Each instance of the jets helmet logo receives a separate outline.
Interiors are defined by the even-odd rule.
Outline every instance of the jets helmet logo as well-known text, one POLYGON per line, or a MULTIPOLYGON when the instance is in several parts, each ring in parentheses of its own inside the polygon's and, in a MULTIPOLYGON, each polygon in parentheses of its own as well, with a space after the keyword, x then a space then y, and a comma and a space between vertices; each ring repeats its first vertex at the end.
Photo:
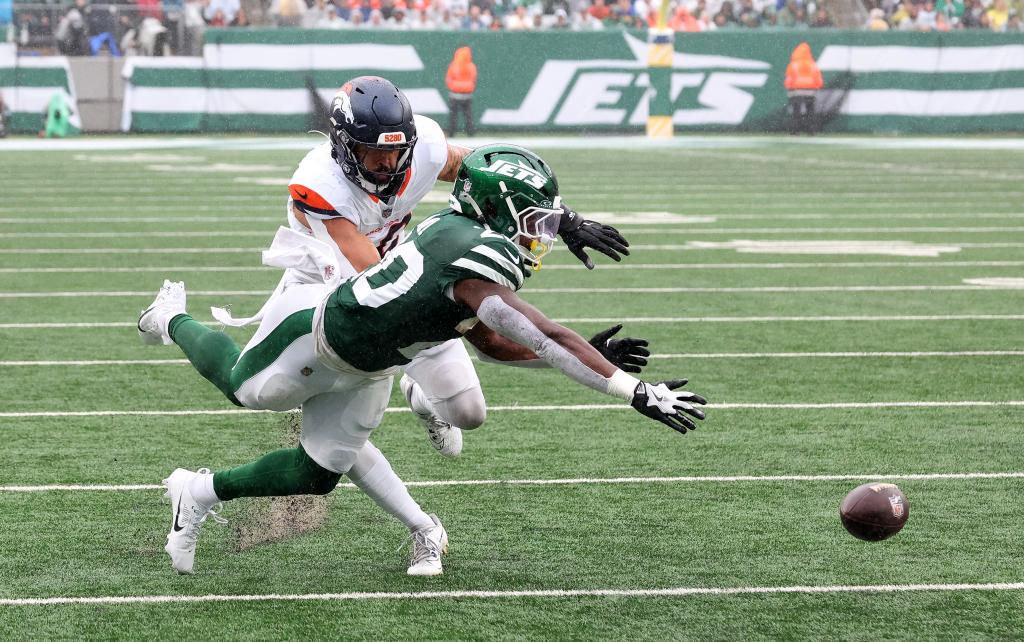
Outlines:
POLYGON ((482 170, 483 171, 516 179, 524 182, 538 190, 543 188, 547 181, 547 177, 538 171, 522 162, 516 164, 503 160, 498 160, 482 170))

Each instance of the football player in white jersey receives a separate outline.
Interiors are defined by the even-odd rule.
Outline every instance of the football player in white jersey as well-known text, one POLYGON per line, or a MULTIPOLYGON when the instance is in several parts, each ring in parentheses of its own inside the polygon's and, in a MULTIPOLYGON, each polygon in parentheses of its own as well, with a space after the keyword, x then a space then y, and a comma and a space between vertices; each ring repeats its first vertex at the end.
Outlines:
MULTIPOLYGON (((412 546, 408 575, 441 575, 448 534, 438 518, 423 511, 369 437, 385 416, 396 368, 411 365, 420 351, 464 338, 493 360, 517 367, 553 367, 574 381, 629 403, 636 411, 681 433, 697 428, 694 420, 704 419, 702 396, 678 389, 687 381, 645 382, 626 374, 620 352, 610 345, 594 346, 571 330, 554 323, 516 295, 528 273, 552 247, 562 213, 557 180, 547 163, 531 151, 508 144, 481 147, 464 159, 448 208, 425 220, 381 262, 339 284, 295 285, 273 298, 255 335, 243 349, 228 336, 194 320, 187 312, 184 283, 166 281, 152 306, 139 316, 139 336, 148 344, 177 344, 199 373, 237 405, 256 410, 286 411, 301 406, 303 414, 300 444, 275 451, 241 466, 216 471, 177 469, 164 481, 173 519, 165 549, 178 573, 192 573, 201 526, 210 518, 221 522, 216 505, 236 498, 330 493, 344 475, 381 507, 409 527, 412 546)), ((319 241, 301 240, 294 254, 320 252, 319 241)), ((285 239, 298 235, 285 228, 278 235, 285 239)))
MULTIPOLYGON (((292 229, 327 243, 333 250, 343 278, 354 275, 377 262, 403 240, 415 206, 428 194, 437 180, 454 182, 461 162, 472 150, 449 144, 440 126, 430 118, 414 114, 405 96, 390 80, 366 75, 343 84, 331 103, 329 140, 311 150, 300 163, 288 186, 287 218, 292 229)), ((405 369, 400 385, 408 403, 426 429, 432 445, 445 456, 456 456, 462 451, 462 430, 479 427, 486 418, 486 405, 478 377, 463 342, 453 340, 420 353, 405 369)), ((566 207, 558 233, 572 252, 592 270, 593 264, 584 250, 595 249, 617 261, 628 252, 628 243, 614 228, 585 219, 566 207)), ((295 284, 321 283, 336 275, 292 269, 286 271, 276 294, 295 284)), ((606 344, 613 332, 600 334, 594 339, 606 344)), ((636 344, 632 351, 642 357, 647 350, 636 344)))

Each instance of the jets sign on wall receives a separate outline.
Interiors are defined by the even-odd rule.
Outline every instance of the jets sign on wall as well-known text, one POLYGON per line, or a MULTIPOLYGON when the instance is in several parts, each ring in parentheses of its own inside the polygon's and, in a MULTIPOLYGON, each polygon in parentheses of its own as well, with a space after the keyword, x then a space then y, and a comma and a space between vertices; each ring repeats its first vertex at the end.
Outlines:
MULTIPOLYGON (((447 113, 444 75, 456 47, 470 45, 479 74, 472 110, 479 127, 496 131, 643 131, 654 89, 648 76, 646 34, 617 31, 582 33, 519 32, 501 33, 281 30, 208 30, 203 57, 162 59, 133 58, 126 67, 125 128, 134 131, 307 131, 313 107, 309 87, 313 86, 327 101, 341 84, 357 73, 387 76, 404 90, 417 113, 443 118, 447 113)), ((762 32, 677 33, 668 96, 677 130, 784 130, 786 95, 782 80, 793 48, 805 39, 820 62, 828 86, 836 87, 836 112, 825 126, 832 131, 905 131, 927 133, 1012 130, 1024 128, 1024 48, 1017 35, 992 33, 762 32)))

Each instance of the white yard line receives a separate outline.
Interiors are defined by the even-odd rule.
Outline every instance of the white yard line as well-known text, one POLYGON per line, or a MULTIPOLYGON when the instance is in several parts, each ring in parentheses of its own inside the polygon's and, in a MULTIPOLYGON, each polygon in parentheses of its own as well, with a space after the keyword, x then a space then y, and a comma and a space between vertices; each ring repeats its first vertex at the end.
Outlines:
MULTIPOLYGON (((883 227, 865 228, 789 228, 783 227, 761 228, 725 228, 698 230, 694 230, 690 228, 672 229, 663 227, 647 226, 623 228, 622 232, 629 240, 637 236, 660 236, 674 237, 679 236, 690 237, 692 232, 700 233, 746 235, 754 234, 758 235, 807 234, 824 235, 833 233, 846 235, 873 234, 885 234, 889 232, 918 233, 929 233, 958 234, 950 229, 929 227, 895 227, 887 228, 883 227)), ((982 233, 982 228, 974 228, 974 233, 982 233)), ((957 241, 951 241, 950 244, 963 245, 957 241)), ((983 233, 1007 233, 994 231, 983 233)))
MULTIPOLYGON (((258 222, 283 224, 284 219, 280 216, 222 216, 224 207, 195 204, 183 206, 166 205, 132 206, 132 212, 159 212, 164 216, 88 216, 78 217, 58 216, 76 212, 85 213, 104 213, 110 210, 109 205, 84 206, 71 206, 56 208, 35 208, 30 210, 40 218, 27 218, 22 216, 0 217, 0 225, 18 224, 23 225, 70 224, 74 225, 100 223, 121 224, 136 224, 217 223, 258 222), (194 216, 195 211, 207 211, 215 213, 209 216, 194 216), (170 213, 178 211, 188 212, 181 216, 170 213)), ((743 213, 715 211, 707 214, 680 213, 679 216, 710 216, 720 220, 776 221, 781 220, 854 220, 859 221, 875 219, 889 221, 900 220, 985 219, 1024 219, 1024 212, 926 212, 910 213, 901 211, 840 213, 834 212, 793 212, 743 213)), ((0 207, 0 213, 24 214, 26 207, 0 207)), ((693 223, 665 221, 666 226, 689 226, 693 223)), ((620 223, 627 228, 633 223, 620 223)))
MULTIPOLYGON (((968 315, 894 315, 872 316, 766 316, 744 317, 596 317, 556 318, 552 320, 559 323, 757 323, 780 322, 908 322, 931 321, 1011 321, 1024 320, 1024 314, 994 314, 968 315)), ((0 330, 19 329, 83 329, 106 328, 128 328, 137 326, 135 322, 27 322, 25 323, 0 323, 0 330)), ((218 326, 217 322, 204 322, 210 326, 218 326)))
MULTIPOLYGON (((778 149, 780 144, 813 148, 828 154, 831 149, 880 150, 905 149, 995 150, 1024 151, 1024 140, 1004 137, 979 138, 941 137, 876 138, 855 136, 830 136, 799 138, 783 135, 713 135, 680 135, 672 139, 653 141, 641 135, 595 136, 528 136, 510 137, 504 134, 499 138, 484 136, 452 138, 453 143, 472 147, 499 142, 514 143, 532 149, 634 150, 638 153, 651 153, 660 150, 674 150, 692 155, 711 156, 716 149, 727 159, 736 158, 732 150, 757 149, 757 154, 749 153, 750 159, 768 163, 781 162, 763 155, 778 149)), ((51 151, 180 150, 307 151, 322 141, 310 136, 270 137, 117 136, 113 137, 53 139, 16 138, 0 141, 0 151, 23 151, 40 152, 51 151)), ((815 157, 803 158, 809 150, 801 150, 790 156, 778 155, 782 162, 798 158, 813 166, 824 164, 821 159, 815 157)), ((850 161, 848 165, 876 171, 880 164, 850 161)), ((934 167, 922 168, 933 175, 942 169, 934 167)), ((893 170, 900 170, 905 165, 891 164, 893 170)))
POLYGON ((965 314, 961 315, 875 315, 825 316, 753 316, 747 317, 733 316, 711 317, 627 317, 623 318, 607 317, 581 317, 559 318, 553 320, 560 323, 757 323, 780 322, 878 322, 961 321, 1024 320, 1024 314, 965 314))
MULTIPOLYGON (((734 247, 724 247, 714 244, 709 246, 702 242, 690 242, 683 244, 631 244, 629 248, 631 252, 636 251, 718 251, 737 252, 734 247)), ((936 243, 953 248, 968 249, 996 249, 1024 247, 1024 242, 962 242, 957 240, 952 242, 940 241, 936 243)), ((629 235, 648 234, 660 236, 667 236, 663 231, 655 230, 629 231, 629 235)), ((855 241, 848 241, 844 242, 861 244, 872 242, 867 240, 859 239, 855 241)), ((833 254, 836 252, 813 252, 817 254, 833 254)), ((797 243, 807 243, 807 240, 798 240, 797 243)), ((878 241, 886 244, 892 241, 878 241)), ((793 242, 790 238, 783 242, 793 242)), ((778 254, 779 252, 762 252, 778 254)), ((814 239, 815 243, 822 239, 814 239)))
POLYGON ((649 359, 731 359, 792 358, 919 358, 1001 356, 1024 356, 1024 350, 980 350, 978 351, 912 351, 880 352, 787 352, 765 353, 694 353, 654 354, 650 355, 649 359))
MULTIPOLYGON (((959 401, 913 401, 867 402, 797 403, 717 403, 707 405, 707 409, 724 410, 745 410, 749 409, 770 410, 845 409, 930 408, 1024 407, 1024 400, 989 401, 985 400, 959 401)), ((135 416, 193 416, 242 415, 250 413, 268 414, 272 411, 237 409, 193 409, 189 410, 121 410, 63 411, 0 412, 0 418, 47 418, 135 416)), ((605 411, 609 410, 632 411, 632 406, 621 404, 538 405, 523 405, 489 406, 487 410, 497 412, 605 411)), ((403 413, 412 412, 407 408, 393 407, 386 409, 387 413, 403 413)))
MULTIPOLYGON (((109 212, 109 206, 72 206, 58 209, 32 209, 39 217, 34 218, 18 217, 0 217, 0 225, 109 224, 122 224, 126 225, 196 223, 207 224, 230 223, 272 223, 283 224, 284 218, 280 216, 196 216, 190 212, 198 211, 221 212, 223 208, 208 206, 189 206, 181 209, 190 213, 183 216, 169 215, 167 206, 145 206, 131 209, 135 211, 161 211, 165 216, 85 216, 81 217, 51 216, 47 214, 66 214, 70 212, 109 212)), ((877 219, 889 221, 902 220, 981 219, 1024 219, 1024 212, 931 212, 915 213, 893 212, 847 213, 715 213, 706 215, 722 220, 774 220, 854 220, 877 219)), ((676 222, 668 220, 663 223, 668 229, 674 226, 692 226, 691 222, 676 222)), ((10 212, 15 213, 25 208, 0 207, 0 212, 10 212)), ((628 230, 631 223, 619 223, 628 230)), ((693 214, 680 214, 680 216, 693 216, 693 214)))
MULTIPOLYGON (((750 483, 855 481, 860 480, 896 480, 907 481, 1001 479, 1015 479, 1024 478, 1024 472, 965 472, 961 473, 889 473, 810 475, 745 475, 633 477, 599 478, 525 479, 428 480, 406 481, 405 486, 414 487, 505 486, 510 485, 544 486, 626 484, 713 483, 750 483)), ((41 485, 10 485, 0 486, 0 492, 17 493, 28 493, 62 491, 73 492, 128 492, 164 489, 161 484, 45 484, 41 485)), ((338 488, 355 489, 355 485, 351 483, 341 483, 338 488)))
MULTIPOLYGON (((0 292, 0 299, 37 298, 107 298, 130 297, 153 297, 156 290, 151 291, 65 291, 43 292, 0 292)), ((265 297, 271 295, 271 290, 188 290, 188 296, 260 296, 265 297)))
MULTIPOLYGON (((997 261, 905 261, 824 262, 726 263, 602 263, 596 270, 705 270, 728 269, 830 269, 907 267, 912 268, 995 267, 1024 267, 1024 261, 1018 260, 997 261)), ((0 274, 65 273, 181 273, 226 272, 281 271, 277 268, 255 265, 251 266, 198 266, 78 267, 34 267, 0 268, 0 274)), ((545 264, 542 271, 562 270, 585 271, 586 267, 581 264, 545 264)))
MULTIPOLYGON (((236 247, 200 248, 192 247, 190 248, 0 248, 0 254, 143 254, 188 254, 261 253, 266 247, 236 247)), ((731 248, 707 247, 685 244, 670 244, 648 245, 637 244, 629 246, 630 251, 694 251, 698 252, 719 251, 736 252, 731 248)), ((949 245, 965 249, 1004 249, 1024 247, 1024 242, 990 242, 968 243, 957 241, 949 245)), ((629 234, 642 233, 665 236, 665 230, 640 230, 629 234)))
MULTIPOLYGON (((841 358, 946 358, 969 357, 1017 357, 1024 356, 1024 350, 979 350, 977 351, 914 351, 892 352, 787 352, 765 353, 682 353, 652 354, 647 358, 663 360, 690 359, 758 359, 841 358)), ((67 367, 90 366, 123 366, 127 365, 140 366, 189 365, 188 359, 95 359, 93 360, 16 360, 0 361, 0 367, 43 367, 50 366, 67 367)))
POLYGON ((20 232, 0 233, 0 238, 18 239, 37 238, 67 239, 112 238, 130 238, 134 239, 149 238, 195 238, 226 237, 230 238, 243 237, 253 237, 266 238, 270 236, 268 230, 253 230, 240 229, 236 230, 179 231, 156 231, 142 230, 127 232, 20 232))
MULTIPOLYGON (((627 294, 671 294, 676 293, 735 294, 758 293, 813 293, 836 292, 931 292, 1013 290, 1021 288, 1013 284, 988 284, 922 285, 897 285, 887 286, 871 285, 849 286, 764 286, 742 287, 646 287, 568 288, 531 288, 524 291, 524 295, 541 294, 599 294, 604 293, 627 294)), ((94 298, 153 297, 154 291, 34 291, 30 292, 0 292, 0 299, 39 298, 94 298)), ((266 296, 271 295, 271 290, 191 290, 187 293, 192 296, 266 296)))
POLYGON ((129 267, 71 267, 65 268, 53 267, 31 268, 0 268, 0 274, 40 274, 103 273, 215 273, 265 271, 282 271, 279 268, 255 265, 253 266, 183 266, 155 267, 151 266, 129 267))
MULTIPOLYGON (((637 230, 629 232, 635 234, 646 233, 663 235, 670 234, 679 234, 689 236, 704 234, 764 234, 777 235, 802 234, 931 233, 963 234, 968 233, 1017 233, 1024 232, 1024 226, 939 227, 932 226, 888 227, 794 227, 790 228, 774 227, 750 228, 699 228, 691 225, 683 229, 660 228, 656 231, 637 230)), ((228 237, 268 237, 267 230, 236 230, 182 231, 80 232, 14 232, 0 233, 0 238, 20 239, 37 238, 71 239, 77 238, 181 238, 228 237)))
MULTIPOLYGON (((805 213, 797 212, 745 213, 723 213, 715 212, 707 214, 721 221, 732 220, 748 220, 753 221, 768 220, 772 221, 785 220, 823 220, 827 221, 842 220, 854 220, 859 221, 877 219, 888 221, 906 220, 977 219, 1019 219, 1024 218, 1024 212, 959 212, 921 212, 917 213, 895 212, 869 212, 847 213, 812 212, 805 213)), ((75 218, 68 221, 73 223, 75 218)), ((677 225, 683 226, 681 222, 677 225)))
POLYGON ((992 171, 987 168, 952 168, 936 166, 931 167, 882 161, 873 162, 851 161, 807 155, 794 156, 781 154, 762 153, 751 153, 735 151, 718 151, 707 149, 694 149, 679 152, 690 155, 717 158, 728 161, 742 160, 751 162, 775 164, 780 163, 807 165, 813 171, 829 168, 863 169, 872 172, 898 172, 913 175, 921 175, 931 178, 939 176, 965 176, 987 180, 999 179, 1006 180, 1024 180, 1024 175, 1008 173, 1004 171, 992 171))
POLYGON ((184 603, 354 601, 379 600, 531 599, 604 598, 723 596, 778 594, 885 593, 989 591, 1024 591, 1024 582, 1014 583, 906 584, 874 585, 782 586, 712 587, 686 587, 639 589, 614 589, 470 590, 399 592, 357 592, 341 593, 194 595, 145 595, 82 597, 13 598, 0 598, 0 606, 118 605, 184 603))
MULTIPOLYGON (((76 225, 101 223, 134 225, 145 224, 164 224, 171 225, 181 223, 271 223, 284 224, 285 216, 197 216, 193 215, 179 216, 169 215, 156 217, 136 216, 48 217, 29 218, 19 217, 0 217, 0 225, 35 225, 68 224, 76 225)), ((139 231, 139 235, 146 234, 146 231, 139 231)), ((95 208, 97 210, 105 210, 110 208, 95 208)), ((53 211, 63 212, 67 210, 62 209, 53 211)), ((287 201, 282 198, 282 205, 287 201)), ((78 208, 88 210, 93 208, 78 208)))
POLYGON ((267 248, 221 247, 216 248, 202 247, 193 247, 189 248, 0 248, 0 254, 100 254, 104 255, 113 254, 206 254, 242 253, 249 253, 258 254, 267 248))
POLYGON ((165 365, 186 365, 190 362, 186 359, 156 359, 142 360, 110 359, 108 360, 40 360, 36 361, 28 360, 22 360, 0 361, 0 367, 56 366, 64 367, 79 366, 113 366, 136 365, 152 366, 165 365))

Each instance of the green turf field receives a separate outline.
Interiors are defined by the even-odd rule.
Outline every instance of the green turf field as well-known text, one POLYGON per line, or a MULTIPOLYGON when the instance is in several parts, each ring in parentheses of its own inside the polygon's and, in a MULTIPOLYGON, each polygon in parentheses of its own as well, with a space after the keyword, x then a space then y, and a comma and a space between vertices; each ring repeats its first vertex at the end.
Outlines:
MULTIPOLYGON (((712 402, 700 431, 681 436, 553 373, 478 365, 491 412, 455 461, 438 457, 397 394, 374 439, 426 510, 441 515, 452 539, 443 578, 407 578, 403 529, 352 488, 341 487, 325 500, 286 508, 265 501, 239 500, 224 507, 229 524, 205 526, 192 578, 175 576, 162 549, 170 515, 158 484, 175 466, 222 468, 245 462, 292 439, 289 416, 236 411, 186 364, 176 347, 142 347, 133 326, 164 278, 185 280, 194 316, 210 321, 209 306, 230 303, 236 315, 256 311, 279 277, 258 260, 284 216, 285 183, 304 152, 295 146, 226 140, 207 146, 126 150, 0 151, 0 640, 13 639, 402 639, 743 640, 1020 639, 1024 630, 1024 573, 1021 562, 1024 421, 1024 150, 938 144, 930 149, 892 148, 861 141, 714 138, 649 149, 545 149, 570 205, 620 226, 635 250, 622 265, 603 260, 588 273, 561 247, 527 285, 524 297, 587 337, 621 319, 629 334, 651 340, 650 379, 684 377, 712 402), (839 501, 855 485, 880 478, 900 483, 912 508, 905 531, 883 543, 864 543, 844 533, 837 515, 839 501), (250 540, 281 522, 310 524, 308 532, 261 544, 250 540)), ((441 186, 417 216, 441 207, 441 186)))

